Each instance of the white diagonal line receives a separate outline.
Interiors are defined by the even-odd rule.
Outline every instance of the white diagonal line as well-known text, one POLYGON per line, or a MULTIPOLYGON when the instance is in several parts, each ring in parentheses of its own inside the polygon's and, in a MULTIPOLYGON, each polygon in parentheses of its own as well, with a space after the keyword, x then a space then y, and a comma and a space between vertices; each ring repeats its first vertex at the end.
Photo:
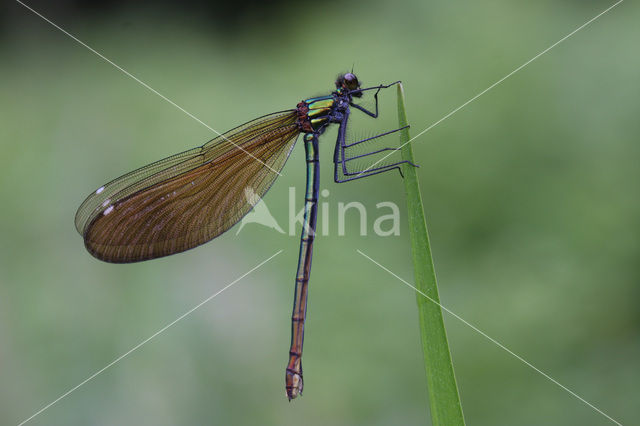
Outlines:
MULTIPOLYGON (((546 53, 581 30, 624 1, 625 0, 620 0, 606 9, 565 36, 530 59, 500 79, 476 95, 441 118, 420 132, 415 136, 397 148, 397 151, 436 126, 492 89, 522 69, 546 53)), ((392 152, 387 154, 368 167, 356 176, 360 176, 370 170, 375 166, 393 154, 392 152)))
POLYGON ((381 268, 430 301, 478 333, 517 359, 543 376, 605 417, 617 425, 622 426, 619 422, 614 419, 556 380, 523 358, 512 351, 502 344, 479 329, 458 315, 430 297, 379 263, 358 249, 357 252, 381 268))
POLYGON ((241 147, 207 124, 150 86, 94 49, 85 43, 26 4, 19 0, 15 0, 20 4, 74 40, 128 76, 184 113, 221 137, 246 154, 262 164, 276 174, 281 175, 279 172, 241 147))
POLYGON ((257 265, 221 289, 181 315, 177 318, 123 354, 118 357, 108 364, 75 386, 70 389, 26 419, 21 422, 18 426, 22 426, 76 390, 139 348, 199 308, 220 294, 269 261, 284 251, 280 250, 257 265))

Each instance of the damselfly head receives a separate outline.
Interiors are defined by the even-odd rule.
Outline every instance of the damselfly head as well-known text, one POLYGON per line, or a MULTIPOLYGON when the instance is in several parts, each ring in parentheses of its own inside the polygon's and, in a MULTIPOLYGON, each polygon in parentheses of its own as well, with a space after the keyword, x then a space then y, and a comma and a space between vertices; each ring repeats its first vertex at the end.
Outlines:
MULTIPOLYGON (((356 75, 350 72, 343 74, 339 75, 337 79, 335 84, 337 89, 343 89, 347 91, 354 91, 360 88, 360 84, 356 75)), ((357 93, 353 93, 353 96, 359 97, 363 95, 359 92, 355 92, 357 93)))

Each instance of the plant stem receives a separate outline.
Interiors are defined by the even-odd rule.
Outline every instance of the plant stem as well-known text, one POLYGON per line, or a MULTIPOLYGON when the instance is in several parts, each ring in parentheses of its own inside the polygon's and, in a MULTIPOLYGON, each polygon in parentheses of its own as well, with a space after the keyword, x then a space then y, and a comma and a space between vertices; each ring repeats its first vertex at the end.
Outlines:
MULTIPOLYGON (((407 201, 408 219, 414 271, 421 337, 428 388, 432 422, 434 426, 444 425, 448 426, 465 425, 458 391, 439 300, 435 271, 433 263, 417 174, 417 168, 405 163, 402 167, 407 201)), ((401 131, 402 159, 415 164, 413 157, 408 128, 401 131)), ((399 127, 407 126, 403 87, 401 82, 398 86, 398 111, 399 127)))

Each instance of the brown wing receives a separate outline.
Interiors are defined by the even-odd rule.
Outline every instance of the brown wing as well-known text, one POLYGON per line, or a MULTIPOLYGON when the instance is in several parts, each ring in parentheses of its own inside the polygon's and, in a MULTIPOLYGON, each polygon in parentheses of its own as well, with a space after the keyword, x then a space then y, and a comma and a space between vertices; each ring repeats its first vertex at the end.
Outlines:
MULTIPOLYGON (((86 246, 90 253, 101 260, 118 263, 135 262, 165 256, 184 251, 204 243, 225 232, 251 210, 252 204, 248 194, 263 196, 278 175, 272 170, 280 171, 284 165, 299 133, 295 111, 267 116, 249 123, 205 144, 197 155, 189 155, 182 162, 170 161, 174 156, 125 175, 92 194, 79 209, 78 214, 86 216, 85 222, 76 219, 77 227, 82 230, 86 246), (167 167, 152 166, 166 161, 167 167), (120 180, 129 182, 124 189, 120 180), (94 195, 101 198, 90 201, 94 195), (144 171, 151 168, 153 174, 144 171), (200 163, 188 168, 196 161, 200 163)), ((196 149, 181 154, 195 153, 196 149)))

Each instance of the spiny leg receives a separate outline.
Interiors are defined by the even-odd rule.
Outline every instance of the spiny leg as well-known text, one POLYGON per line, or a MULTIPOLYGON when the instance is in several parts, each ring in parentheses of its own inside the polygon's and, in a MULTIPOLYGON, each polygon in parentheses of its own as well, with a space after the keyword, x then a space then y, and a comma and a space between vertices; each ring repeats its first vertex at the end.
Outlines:
POLYGON ((409 125, 400 128, 385 132, 371 137, 367 138, 348 144, 345 142, 343 146, 344 148, 348 148, 368 141, 378 138, 406 129, 410 127, 409 125))
POLYGON ((400 175, 403 176, 400 165, 405 163, 417 167, 414 163, 407 161, 402 161, 378 167, 352 172, 347 169, 347 162, 355 159, 364 157, 386 151, 396 151, 400 148, 384 148, 374 151, 356 156, 347 158, 346 153, 347 148, 384 136, 394 133, 409 127, 405 126, 401 128, 382 133, 378 135, 348 144, 346 142, 346 130, 350 113, 347 109, 340 124, 334 154, 334 182, 339 183, 354 180, 396 169, 400 172, 400 175), (339 168, 340 166, 343 177, 340 177, 339 168))
POLYGON ((361 93, 364 91, 377 89, 374 95, 375 105, 375 113, 365 108, 360 105, 354 103, 351 101, 349 105, 357 109, 373 118, 377 118, 379 114, 378 105, 379 107, 378 99, 378 95, 381 89, 384 89, 400 83, 400 80, 395 82, 388 85, 381 85, 363 89, 360 89, 353 92, 356 96, 361 96, 361 93))
POLYGON ((393 170, 398 170, 401 176, 404 177, 400 166, 403 164, 408 164, 414 167, 419 167, 419 166, 407 160, 403 160, 398 162, 380 167, 370 169, 366 169, 363 171, 358 171, 343 173, 346 178, 340 178, 338 172, 337 173, 338 167, 337 163, 334 172, 334 181, 337 183, 342 183, 363 178, 393 170))

